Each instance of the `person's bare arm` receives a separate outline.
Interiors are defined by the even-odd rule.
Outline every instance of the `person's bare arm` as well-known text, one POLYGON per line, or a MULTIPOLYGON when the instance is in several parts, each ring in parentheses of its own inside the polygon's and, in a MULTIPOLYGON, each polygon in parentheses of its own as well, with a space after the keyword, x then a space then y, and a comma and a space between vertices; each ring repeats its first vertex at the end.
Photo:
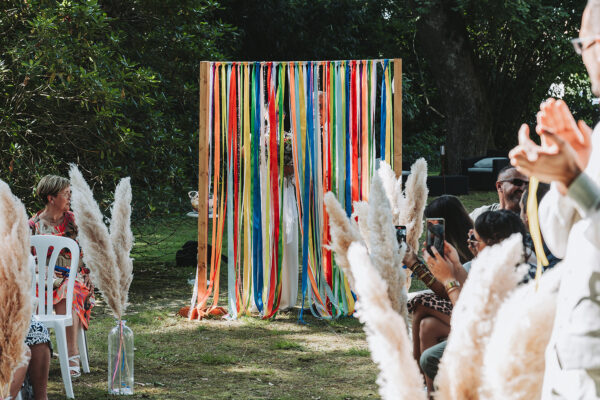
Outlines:
POLYGON ((448 285, 452 282, 458 281, 452 263, 448 257, 442 257, 436 249, 432 245, 431 249, 434 256, 429 255, 428 251, 424 251, 425 260, 431 272, 442 285, 447 298, 454 304, 458 298, 462 284, 448 288, 448 285))
POLYGON ((437 295, 443 298, 448 298, 443 284, 437 280, 433 274, 429 270, 423 261, 419 260, 417 256, 411 248, 407 244, 407 250, 403 259, 403 264, 420 279, 423 283, 437 295))

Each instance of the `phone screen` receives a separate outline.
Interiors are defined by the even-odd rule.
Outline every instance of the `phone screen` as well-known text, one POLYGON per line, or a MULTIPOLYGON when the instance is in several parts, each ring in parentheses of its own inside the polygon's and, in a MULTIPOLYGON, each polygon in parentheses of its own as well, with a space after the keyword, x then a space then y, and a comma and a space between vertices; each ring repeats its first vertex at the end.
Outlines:
POLYGON ((396 236, 397 240, 400 245, 404 242, 406 242, 407 229, 406 226, 401 225, 397 225, 395 226, 396 230, 396 236))
POLYGON ((433 254, 429 247, 434 246, 438 252, 443 258, 444 254, 445 227, 445 220, 442 218, 427 218, 426 222, 427 226, 426 237, 426 245, 428 253, 433 256, 433 254))

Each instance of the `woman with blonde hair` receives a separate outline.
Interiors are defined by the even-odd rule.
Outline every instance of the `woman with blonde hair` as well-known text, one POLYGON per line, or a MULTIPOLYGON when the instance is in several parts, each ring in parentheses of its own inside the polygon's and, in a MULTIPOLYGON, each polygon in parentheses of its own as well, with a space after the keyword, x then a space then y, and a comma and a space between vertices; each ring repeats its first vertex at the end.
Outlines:
MULTIPOLYGON (((68 271, 71 255, 67 250, 63 250, 57 260, 58 271, 55 270, 55 276, 53 296, 54 308, 58 314, 66 312, 67 281, 75 278, 73 300, 73 325, 67 328, 67 340, 69 359, 69 369, 72 377, 80 377, 79 355, 77 338, 80 324, 88 330, 91 309, 94 305, 93 286, 89 278, 89 270, 85 268, 81 259, 76 272, 68 271)), ((77 227, 74 219, 74 215, 70 210, 70 203, 71 193, 69 179, 51 174, 43 177, 37 185, 36 194, 46 206, 28 221, 32 235, 54 235, 67 237, 76 240, 77 234, 77 227)))

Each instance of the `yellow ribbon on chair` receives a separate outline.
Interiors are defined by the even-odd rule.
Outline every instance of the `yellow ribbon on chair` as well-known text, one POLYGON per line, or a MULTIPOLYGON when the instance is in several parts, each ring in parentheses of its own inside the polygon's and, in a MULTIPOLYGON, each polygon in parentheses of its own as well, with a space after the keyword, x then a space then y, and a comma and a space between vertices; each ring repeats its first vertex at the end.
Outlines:
POLYGON ((527 201, 527 212, 530 235, 531 235, 534 245, 537 261, 537 266, 535 278, 536 282, 536 290, 537 290, 542 271, 542 266, 548 266, 549 263, 544 251, 542 238, 540 230, 538 212, 537 189, 539 184, 539 180, 536 177, 532 176, 529 183, 529 195, 527 201))

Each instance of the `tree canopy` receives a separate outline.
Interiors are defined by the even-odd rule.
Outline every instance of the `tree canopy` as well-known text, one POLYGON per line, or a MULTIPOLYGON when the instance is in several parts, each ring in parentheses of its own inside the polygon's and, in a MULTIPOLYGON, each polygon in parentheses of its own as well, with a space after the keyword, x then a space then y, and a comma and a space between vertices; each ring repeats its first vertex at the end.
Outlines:
POLYGON ((403 59, 403 153, 408 162, 425 155, 435 168, 440 144, 447 144, 451 172, 457 170, 460 158, 484 153, 489 149, 507 150, 515 144, 517 128, 522 121, 533 123, 540 101, 547 97, 551 83, 564 84, 564 97, 578 117, 592 123, 594 110, 585 69, 567 39, 576 35, 584 5, 579 1, 517 0, 504 1, 476 0, 285 0, 75 0, 71 1, 9 0, 0 5, 0 155, 1 175, 21 198, 31 200, 32 186, 46 173, 66 174, 68 162, 76 162, 101 193, 112 191, 118 177, 131 175, 137 212, 143 214, 176 209, 197 182, 198 71, 200 60, 304 60, 399 57, 403 59))

